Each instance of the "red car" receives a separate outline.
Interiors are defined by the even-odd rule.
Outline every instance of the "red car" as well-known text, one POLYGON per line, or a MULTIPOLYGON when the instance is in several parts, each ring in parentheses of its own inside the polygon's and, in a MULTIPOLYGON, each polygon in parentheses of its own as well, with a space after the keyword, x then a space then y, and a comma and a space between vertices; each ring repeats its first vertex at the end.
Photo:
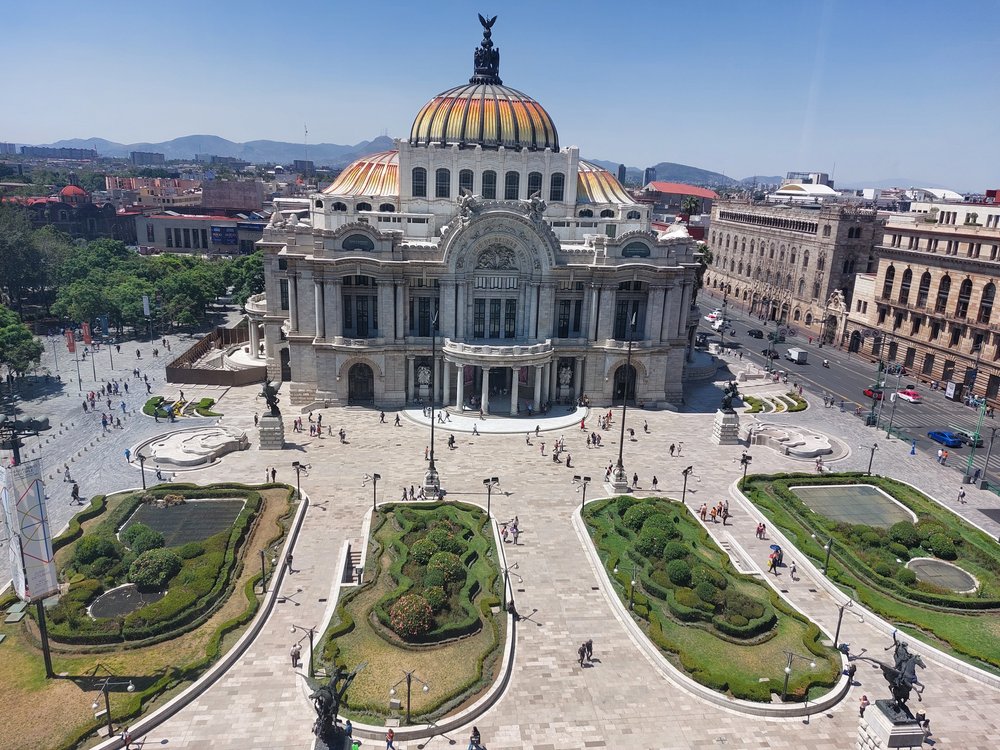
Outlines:
POLYGON ((897 392, 898 397, 912 403, 922 403, 922 398, 917 391, 910 389, 906 389, 897 392))
POLYGON ((875 399, 876 400, 882 400, 884 395, 882 390, 878 389, 870 388, 866 388, 863 392, 866 397, 875 399))

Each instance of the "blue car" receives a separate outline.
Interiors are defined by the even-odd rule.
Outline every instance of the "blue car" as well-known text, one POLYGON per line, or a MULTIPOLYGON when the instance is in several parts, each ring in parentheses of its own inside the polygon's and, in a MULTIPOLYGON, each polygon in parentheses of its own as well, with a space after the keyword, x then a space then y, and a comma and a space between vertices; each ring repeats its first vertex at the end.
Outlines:
POLYGON ((949 448, 961 448, 964 442, 954 433, 947 431, 928 431, 928 437, 933 440, 940 443, 949 448))

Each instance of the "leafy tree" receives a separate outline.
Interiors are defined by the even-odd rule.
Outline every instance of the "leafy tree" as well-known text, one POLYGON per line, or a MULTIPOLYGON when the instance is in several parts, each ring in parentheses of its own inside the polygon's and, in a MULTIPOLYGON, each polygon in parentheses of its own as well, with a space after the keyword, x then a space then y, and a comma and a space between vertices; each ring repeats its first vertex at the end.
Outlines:
POLYGON ((13 372, 23 374, 39 363, 44 346, 35 338, 28 327, 22 323, 17 315, 7 308, 0 306, 0 364, 4 364, 13 372))
POLYGON ((700 254, 695 257, 699 266, 696 272, 696 289, 702 289, 704 282, 704 276, 713 259, 713 255, 711 249, 707 243, 702 242, 697 245, 696 252, 700 254))
POLYGON ((20 310, 24 296, 30 290, 42 286, 43 277, 29 214, 21 207, 0 205, 0 287, 10 305, 15 309, 20 310))
POLYGON ((227 282, 232 288, 232 296, 235 303, 242 307, 250 297, 264 291, 264 277, 263 254, 260 250, 250 255, 237 258, 230 262, 227 269, 227 282))

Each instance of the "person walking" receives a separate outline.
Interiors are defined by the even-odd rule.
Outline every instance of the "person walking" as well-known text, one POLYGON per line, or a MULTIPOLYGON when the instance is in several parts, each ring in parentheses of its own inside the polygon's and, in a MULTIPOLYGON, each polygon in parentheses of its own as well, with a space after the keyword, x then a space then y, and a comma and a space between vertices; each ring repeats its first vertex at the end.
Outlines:
POLYGON ((271 478, 271 483, 274 483, 276 480, 276 468, 272 467, 271 470, 270 474, 271 478))
POLYGON ((78 484, 74 480, 71 491, 71 495, 72 501, 76 504, 80 504, 80 492, 78 484))
POLYGON ((637 473, 633 473, 632 483, 633 487, 638 488, 639 480, 637 473))
POLYGON ((255 412, 254 419, 254 423, 255 427, 259 427, 259 414, 255 412))
POLYGON ((399 415, 398 412, 395 416, 394 421, 394 426, 398 427, 401 426, 401 420, 399 415))
POLYGON ((939 448, 937 451, 937 459, 936 459, 939 464, 942 463, 943 453, 943 448, 939 448))
POLYGON ((380 423, 382 424, 386 423, 386 416, 384 411, 380 411, 380 423))
POLYGON ((960 487, 957 497, 959 503, 965 504, 966 492, 963 487, 960 487))
POLYGON ((295 572, 293 565, 293 555, 290 551, 286 557, 286 561, 287 569, 290 574, 295 572))
POLYGON ((669 453, 672 458, 674 456, 675 448, 675 444, 672 443, 669 447, 669 453))
POLYGON ((298 643, 292 645, 290 650, 291 666, 294 668, 298 668, 300 664, 301 649, 298 643))
POLYGON ((131 463, 131 451, 128 447, 124 450, 124 454, 127 462, 131 463))
POLYGON ((469 743, 467 750, 482 750, 480 733, 477 727, 473 726, 470 736, 469 743))
POLYGON ((394 743, 394 732, 392 728, 389 728, 385 736, 386 746, 386 750, 396 750, 394 743))
POLYGON ((132 742, 132 737, 130 728, 126 726, 123 729, 121 733, 121 740, 123 743, 124 750, 131 750, 132 742))
POLYGON ((579 665, 583 668, 586 657, 586 648, 585 644, 581 644, 578 649, 578 655, 579 665))
POLYGON ((866 709, 870 704, 870 703, 866 695, 863 695, 860 700, 859 705, 859 716, 863 718, 866 709))
POLYGON ((942 462, 941 460, 942 465, 946 465, 948 459, 949 453, 947 450, 944 450, 942 456, 942 462))
POLYGON ((658 492, 658 479, 655 474, 652 478, 652 491, 656 492, 657 490, 658 492))
POLYGON ((588 663, 593 661, 592 655, 593 655, 593 639, 588 639, 584 644, 586 651, 586 656, 588 663))

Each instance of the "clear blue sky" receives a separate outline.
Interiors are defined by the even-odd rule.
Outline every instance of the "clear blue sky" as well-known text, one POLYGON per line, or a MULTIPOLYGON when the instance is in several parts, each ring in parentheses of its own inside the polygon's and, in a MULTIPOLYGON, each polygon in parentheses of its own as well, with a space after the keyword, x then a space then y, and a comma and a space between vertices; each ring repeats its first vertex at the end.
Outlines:
POLYGON ((541 101, 556 122, 562 144, 577 144, 585 156, 641 166, 671 160, 741 177, 797 170, 832 172, 841 184, 899 177, 968 191, 1000 186, 998 0, 954 2, 747 0, 743 2, 560 2, 509 0, 499 3, 326 0, 286 4, 253 0, 179 0, 171 3, 50 1, 6 3, 2 13, 5 60, 0 140, 39 143, 74 137, 100 137, 127 143, 209 132, 237 141, 260 139, 301 141, 306 122, 311 142, 353 143, 380 135, 405 136, 419 107, 436 93, 468 79, 481 30, 475 13, 498 14, 493 40, 500 46, 502 80, 541 101))

